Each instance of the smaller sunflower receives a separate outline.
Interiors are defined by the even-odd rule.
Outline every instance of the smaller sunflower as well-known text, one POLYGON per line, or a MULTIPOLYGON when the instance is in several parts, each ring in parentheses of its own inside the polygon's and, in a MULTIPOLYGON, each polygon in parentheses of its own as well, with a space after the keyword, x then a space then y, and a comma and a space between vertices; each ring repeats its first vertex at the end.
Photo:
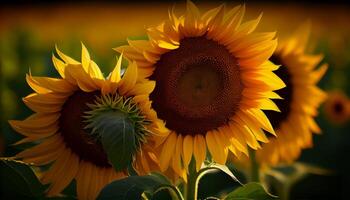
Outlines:
POLYGON ((330 92, 329 91, 327 100, 324 105, 326 117, 333 123, 336 124, 342 124, 350 119, 350 101, 347 96, 343 93, 338 91, 334 92, 330 92))
POLYGON ((326 93, 316 86, 317 82, 322 78, 328 68, 325 64, 316 69, 314 68, 321 62, 322 55, 308 55, 305 51, 310 30, 310 23, 305 23, 288 39, 280 43, 270 60, 274 63, 281 66, 275 73, 286 83, 287 87, 275 92, 284 99, 274 99, 274 101, 280 109, 280 113, 269 111, 265 111, 272 124, 276 131, 277 137, 271 138, 269 143, 263 145, 262 149, 257 151, 257 159, 261 164, 274 165, 283 162, 290 162, 299 157, 302 149, 312 146, 312 133, 320 133, 321 130, 313 119, 318 115, 318 107, 326 98, 326 93))
POLYGON ((96 125, 101 113, 106 110, 119 116, 123 116, 129 121, 125 123, 132 123, 134 128, 129 132, 135 135, 134 140, 135 146, 133 150, 131 163, 139 174, 143 174, 158 168, 157 158, 148 145, 151 143, 151 133, 156 133, 158 129, 155 112, 151 110, 148 96, 155 86, 155 82, 142 79, 138 79, 138 68, 134 62, 129 65, 123 75, 121 75, 121 67, 122 55, 119 59, 114 69, 107 78, 105 78, 96 63, 90 59, 90 55, 84 45, 82 45, 82 59, 81 63, 56 50, 62 61, 53 55, 52 60, 56 69, 62 78, 35 77, 30 74, 26 76, 27 83, 36 92, 29 95, 23 99, 24 103, 36 113, 22 121, 13 120, 9 122, 14 129, 26 137, 15 144, 35 142, 35 146, 18 153, 15 157, 38 166, 52 164, 48 170, 44 172, 41 181, 45 184, 50 184, 47 193, 48 197, 57 195, 74 179, 76 180, 78 199, 95 199, 100 190, 107 184, 114 180, 128 176, 126 164, 118 163, 112 167, 109 157, 96 134, 100 130, 96 125))

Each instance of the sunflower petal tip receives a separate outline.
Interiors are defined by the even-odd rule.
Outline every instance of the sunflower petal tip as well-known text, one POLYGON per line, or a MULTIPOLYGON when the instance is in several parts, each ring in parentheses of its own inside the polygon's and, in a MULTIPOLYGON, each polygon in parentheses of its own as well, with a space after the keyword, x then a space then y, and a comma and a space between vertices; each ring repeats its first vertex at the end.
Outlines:
POLYGON ((15 124, 16 120, 8 120, 8 123, 12 126, 15 124))
POLYGON ((55 44, 55 49, 58 54, 61 54, 62 53, 59 49, 57 44, 55 44))
POLYGON ((112 48, 113 50, 120 53, 121 51, 125 51, 124 50, 123 46, 118 46, 120 47, 116 47, 112 48))

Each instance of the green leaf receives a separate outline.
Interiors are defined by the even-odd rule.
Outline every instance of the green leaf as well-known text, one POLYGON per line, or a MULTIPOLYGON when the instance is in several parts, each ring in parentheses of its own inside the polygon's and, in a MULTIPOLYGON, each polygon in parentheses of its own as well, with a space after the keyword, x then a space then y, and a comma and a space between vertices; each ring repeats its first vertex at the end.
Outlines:
POLYGON ((116 199, 121 200, 138 200, 142 199, 143 194, 148 194, 151 196, 156 192, 164 188, 171 188, 175 186, 170 185, 162 178, 158 176, 150 175, 145 176, 132 176, 119 180, 113 182, 108 185, 104 188, 102 190, 98 196, 97 200, 112 200, 116 199))
POLYGON ((232 192, 228 194, 225 198, 225 200, 272 200, 279 199, 279 198, 270 194, 266 191, 265 190, 261 184, 253 182, 246 184, 241 187, 238 188, 232 192))
POLYGON ((223 172, 228 175, 235 181, 242 185, 242 184, 237 178, 230 170, 226 165, 223 165, 215 163, 211 163, 206 166, 206 167, 201 169, 198 173, 198 178, 196 179, 199 179, 206 174, 209 173, 213 172, 218 170, 223 172))
POLYGON ((1 186, 0 184, 1 192, 2 196, 10 199, 15 197, 18 198, 20 197, 25 198, 37 198, 43 195, 46 187, 41 184, 32 170, 29 165, 23 162, 4 158, 1 158, 0 160, 1 186))
POLYGON ((135 155, 136 149, 135 128, 133 124, 125 113, 117 111, 109 111, 102 113, 95 117, 91 125, 96 129, 99 134, 103 148, 107 154, 109 160, 113 166, 117 171, 125 170, 127 168, 131 165, 133 158, 134 153, 135 155))

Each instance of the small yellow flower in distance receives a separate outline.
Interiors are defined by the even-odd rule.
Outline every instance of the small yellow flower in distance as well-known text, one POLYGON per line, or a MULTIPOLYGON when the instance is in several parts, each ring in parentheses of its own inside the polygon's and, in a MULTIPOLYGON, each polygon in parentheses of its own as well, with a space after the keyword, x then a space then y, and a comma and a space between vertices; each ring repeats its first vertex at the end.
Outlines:
POLYGON ((328 97, 324 105, 326 117, 334 124, 335 124, 339 125, 344 123, 350 119, 350 101, 346 95, 342 92, 338 91, 328 92, 328 97))

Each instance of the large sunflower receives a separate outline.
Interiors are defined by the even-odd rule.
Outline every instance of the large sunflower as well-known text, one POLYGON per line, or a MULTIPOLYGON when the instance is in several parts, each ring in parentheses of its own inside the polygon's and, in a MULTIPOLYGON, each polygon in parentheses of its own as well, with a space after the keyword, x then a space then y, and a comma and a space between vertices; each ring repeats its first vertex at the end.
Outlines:
POLYGON ((153 90, 155 85, 154 81, 140 80, 138 76, 136 63, 131 63, 121 78, 121 56, 111 74, 105 79, 98 66, 90 58, 88 51, 83 44, 82 55, 82 63, 78 62, 62 53, 57 49, 58 54, 62 60, 52 56, 54 65, 62 78, 35 77, 30 74, 26 76, 27 82, 35 92, 29 95, 23 99, 24 103, 36 113, 22 121, 13 120, 9 122, 15 130, 26 137, 15 144, 37 142, 35 146, 17 154, 16 157, 39 166, 52 163, 48 171, 44 173, 41 180, 45 184, 50 184, 47 193, 49 197, 59 194, 74 178, 76 182, 78 199, 95 199, 100 190, 107 184, 116 179, 122 178, 128 175, 125 166, 112 166, 100 142, 93 134, 96 127, 92 127, 88 122, 97 113, 102 111, 108 107, 117 107, 126 114, 130 113, 137 118, 129 118, 135 125, 135 131, 142 140, 136 140, 135 143, 139 143, 135 152, 133 164, 136 170, 142 175, 159 166, 155 157, 146 141, 151 131, 157 131, 157 126, 153 123, 148 123, 157 117, 150 108, 151 104, 148 98, 149 93, 153 90), (118 172, 113 168, 119 168, 118 172))
POLYGON ((142 75, 156 81, 156 88, 151 94, 152 105, 159 119, 163 120, 167 129, 168 137, 162 137, 157 141, 161 150, 160 157, 160 165, 163 172, 170 166, 173 170, 181 175, 187 169, 191 159, 194 155, 197 171, 206 158, 207 148, 216 163, 225 164, 229 150, 236 155, 243 153, 247 154, 247 145, 254 149, 260 148, 259 142, 268 142, 267 138, 262 129, 275 134, 269 120, 261 110, 278 110, 277 106, 269 99, 279 97, 273 91, 284 87, 286 85, 272 72, 279 67, 268 61, 274 51, 277 44, 274 33, 253 33, 261 18, 261 15, 256 19, 241 24, 245 9, 243 5, 226 11, 224 6, 219 6, 201 15, 198 9, 192 2, 188 1, 186 14, 178 17, 170 10, 169 18, 158 26, 148 29, 149 40, 141 40, 129 41, 129 46, 118 47, 116 50, 125 54, 128 59, 136 61, 142 75))
POLYGON ((325 100, 326 94, 319 88, 316 85, 328 69, 326 64, 315 70, 315 68, 320 62, 323 56, 319 55, 308 55, 305 51, 310 30, 310 26, 307 22, 299 28, 290 38, 279 44, 271 59, 274 63, 282 66, 275 72, 286 83, 287 87, 276 92, 284 99, 275 99, 274 101, 282 111, 280 113, 268 111, 266 113, 276 131, 277 137, 270 139, 269 143, 263 145, 263 148, 257 151, 257 159, 262 164, 274 165, 283 162, 290 162, 294 160, 299 156, 302 149, 312 146, 312 133, 321 133, 320 129, 314 120, 314 118, 318 113, 317 109, 321 103, 325 100))

